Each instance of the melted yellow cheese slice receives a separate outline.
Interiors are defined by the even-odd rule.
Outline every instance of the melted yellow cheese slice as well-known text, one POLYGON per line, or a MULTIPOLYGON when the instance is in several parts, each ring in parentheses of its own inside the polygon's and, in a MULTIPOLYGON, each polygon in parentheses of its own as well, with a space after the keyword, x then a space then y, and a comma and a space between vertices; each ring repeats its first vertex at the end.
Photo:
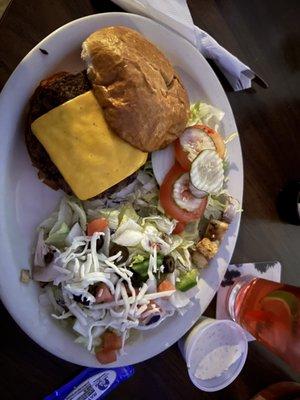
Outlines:
POLYGON ((45 148, 51 159, 57 167, 72 190, 79 199, 84 200, 95 196, 116 184, 139 169, 147 161, 147 154, 133 147, 110 130, 104 118, 102 110, 92 92, 89 91, 53 109, 33 122, 31 126, 32 131, 45 148))

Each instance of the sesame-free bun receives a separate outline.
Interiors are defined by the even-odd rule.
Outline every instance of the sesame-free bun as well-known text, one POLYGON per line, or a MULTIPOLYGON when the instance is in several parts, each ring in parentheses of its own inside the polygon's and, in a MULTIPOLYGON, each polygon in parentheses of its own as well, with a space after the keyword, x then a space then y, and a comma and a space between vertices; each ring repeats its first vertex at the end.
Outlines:
POLYGON ((82 45, 82 58, 86 61, 88 77, 98 101, 104 112, 105 117, 111 129, 127 142, 143 151, 151 152, 163 148, 176 139, 185 129, 188 117, 189 106, 188 95, 177 74, 170 63, 157 47, 136 31, 123 26, 117 26, 100 29, 89 36, 82 45))

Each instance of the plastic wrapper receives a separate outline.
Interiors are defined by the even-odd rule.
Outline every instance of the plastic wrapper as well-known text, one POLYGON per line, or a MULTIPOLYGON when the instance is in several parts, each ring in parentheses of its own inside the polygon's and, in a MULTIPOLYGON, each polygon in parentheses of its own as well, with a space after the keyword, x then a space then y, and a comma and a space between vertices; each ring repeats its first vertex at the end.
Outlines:
POLYGON ((88 368, 84 370, 72 380, 53 392, 53 393, 47 396, 44 400, 95 400, 104 398, 121 383, 131 377, 134 373, 134 369, 131 365, 126 367, 114 368, 88 368))

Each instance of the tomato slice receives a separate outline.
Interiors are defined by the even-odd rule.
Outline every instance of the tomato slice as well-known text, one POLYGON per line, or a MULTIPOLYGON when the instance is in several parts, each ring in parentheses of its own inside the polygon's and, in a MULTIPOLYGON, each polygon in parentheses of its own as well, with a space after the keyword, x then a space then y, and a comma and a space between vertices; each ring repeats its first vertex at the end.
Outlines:
POLYGON ((189 222, 201 218, 205 210, 207 203, 207 198, 203 198, 203 200, 200 204, 199 208, 193 212, 189 212, 180 208, 175 202, 173 198, 173 188, 174 184, 179 177, 186 172, 179 164, 175 163, 171 169, 166 176, 160 188, 160 201, 161 205, 166 213, 168 215, 180 222, 189 222))
POLYGON ((180 141, 178 138, 175 142, 174 146, 175 148, 175 156, 176 160, 185 171, 189 171, 191 167, 191 163, 189 159, 188 160, 187 152, 184 151, 180 143, 180 141))
POLYGON ((106 218, 98 218, 88 223, 87 228, 87 232, 88 236, 92 236, 95 232, 104 232, 107 227, 108 227, 108 222, 106 218))
POLYGON ((175 286, 167 279, 163 280, 158 286, 157 291, 160 292, 174 290, 176 290, 175 286))
POLYGON ((110 332, 106 331, 102 336, 103 344, 103 348, 105 351, 116 350, 120 350, 122 347, 122 340, 120 336, 113 332, 110 332))
POLYGON ((217 152, 222 159, 224 159, 226 153, 226 149, 224 141, 220 134, 216 131, 208 126, 206 125, 201 124, 193 126, 193 128, 201 129, 202 130, 210 136, 214 143, 217 152))
POLYGON ((179 234, 183 232, 186 226, 186 223, 184 222, 177 222, 177 223, 173 231, 172 230, 172 234, 179 234))
POLYGON ((116 361, 117 359, 117 354, 115 350, 106 350, 102 349, 96 352, 96 357, 99 363, 104 364, 108 364, 116 361))
MULTIPOLYGON (((226 148, 223 139, 219 133, 213 129, 207 126, 202 124, 198 124, 187 128, 188 129, 197 129, 201 130, 207 134, 212 140, 215 147, 216 151, 223 160, 226 153, 226 148)), ((188 153, 184 150, 181 144, 180 139, 176 139, 174 147, 175 147, 175 156, 176 160, 181 166, 185 171, 189 171, 191 167, 191 162, 188 157, 188 153)))

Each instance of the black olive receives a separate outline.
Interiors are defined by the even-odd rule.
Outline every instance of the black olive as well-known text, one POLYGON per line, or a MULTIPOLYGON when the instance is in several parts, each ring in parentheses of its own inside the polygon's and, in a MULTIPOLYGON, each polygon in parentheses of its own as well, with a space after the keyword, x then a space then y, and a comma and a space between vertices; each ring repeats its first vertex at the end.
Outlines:
MULTIPOLYGON (((96 250, 98 253, 101 249, 104 243, 104 239, 103 236, 100 236, 96 241, 96 250)), ((88 244, 87 249, 91 250, 91 241, 89 241, 88 244)), ((81 247, 79 248, 83 247, 82 248, 81 252, 84 248, 84 246, 79 246, 81 247)))
POLYGON ((56 300, 57 304, 63 308, 66 312, 69 311, 63 299, 59 298, 57 299, 56 300))
POLYGON ((163 259, 164 273, 170 273, 174 272, 175 268, 175 262, 173 257, 169 255, 166 255, 163 259))
POLYGON ((40 287, 42 288, 46 287, 49 283, 50 282, 39 282, 40 287))
POLYGON ((98 285, 96 284, 92 284, 94 285, 90 285, 88 289, 89 294, 90 292, 95 298, 96 294, 98 285))
POLYGON ((154 315, 154 316, 150 318, 150 320, 145 324, 148 325, 155 323, 160 319, 160 315, 154 315))
POLYGON ((80 254, 81 253, 84 251, 85 247, 83 244, 82 246, 80 246, 76 249, 76 253, 80 254))
POLYGON ((133 271, 133 275, 131 277, 131 281, 132 285, 134 288, 138 288, 142 287, 143 283, 143 281, 141 277, 138 273, 134 272, 133 271))
POLYGON ((104 243, 104 239, 103 236, 100 236, 96 241, 96 250, 98 253, 101 249, 104 243))
POLYGON ((85 306, 89 306, 90 305, 90 301, 85 298, 84 296, 80 295, 73 295, 73 299, 77 302, 78 302, 85 306))
POLYGON ((128 247, 117 245, 118 244, 113 244, 111 248, 110 247, 109 256, 111 256, 115 255, 119 252, 121 252, 121 256, 120 260, 114 262, 117 264, 120 264, 126 262, 129 257, 129 252, 127 248, 128 247))
POLYGON ((46 254, 44 256, 44 260, 46 264, 50 264, 53 260, 54 256, 54 252, 51 250, 46 254))

